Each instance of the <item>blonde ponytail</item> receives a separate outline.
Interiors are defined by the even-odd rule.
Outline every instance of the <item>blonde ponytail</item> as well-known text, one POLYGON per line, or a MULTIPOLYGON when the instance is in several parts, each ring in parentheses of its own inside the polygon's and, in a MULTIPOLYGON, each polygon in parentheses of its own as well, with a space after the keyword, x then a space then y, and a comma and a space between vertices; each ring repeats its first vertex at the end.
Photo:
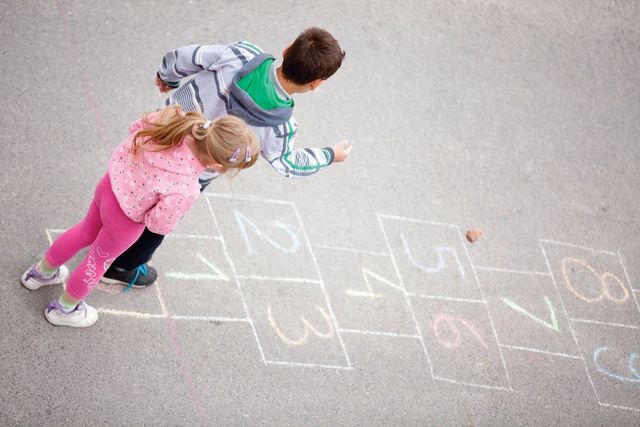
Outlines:
POLYGON ((144 150, 161 151, 176 147, 181 144, 186 136, 191 136, 195 141, 195 145, 199 159, 205 166, 215 163, 222 165, 225 171, 231 169, 244 169, 253 165, 257 159, 260 149, 258 140, 253 132, 242 119, 234 116, 225 116, 212 121, 207 120, 203 115, 197 112, 183 112, 179 106, 166 107, 152 122, 146 115, 142 121, 147 125, 135 135, 132 145, 132 153, 135 157, 144 150))

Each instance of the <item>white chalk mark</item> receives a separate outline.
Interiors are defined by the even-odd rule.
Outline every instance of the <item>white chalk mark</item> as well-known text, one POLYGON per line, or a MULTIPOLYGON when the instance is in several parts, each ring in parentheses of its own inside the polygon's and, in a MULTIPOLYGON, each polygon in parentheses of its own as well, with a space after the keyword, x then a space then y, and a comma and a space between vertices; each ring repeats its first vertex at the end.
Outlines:
POLYGON ((544 242, 552 243, 553 244, 565 246, 574 248, 588 251, 610 255, 618 255, 615 253, 610 251, 600 250, 595 249, 583 246, 573 244, 546 239, 539 239, 539 241, 544 242))
POLYGON ((627 280, 627 284, 630 286, 632 296, 639 311, 640 313, 640 304, 637 297, 635 293, 636 293, 632 284, 628 273, 622 256, 620 251, 618 251, 618 257, 624 273, 627 280))
MULTIPOLYGON (((548 269, 551 274, 552 281, 556 290, 557 295, 564 313, 567 319, 571 319, 565 305, 556 279, 542 242, 545 241, 554 244, 558 244, 562 245, 562 243, 547 240, 539 239, 539 244, 548 269)), ((590 373, 584 357, 581 357, 586 374, 595 396, 599 404, 601 403, 598 393, 590 373)), ((580 346, 575 333, 571 324, 569 321, 568 327, 577 349, 581 352, 580 346)))
MULTIPOLYGON (((422 347, 427 361, 432 378, 435 377, 432 363, 424 341, 421 329, 418 323, 410 300, 405 290, 405 299, 409 312, 410 313, 422 347)), ((376 218, 389 252, 391 256, 391 260, 402 288, 406 290, 406 289, 395 258, 385 229, 382 221, 383 215, 377 213, 376 218)), ((387 216, 387 218, 393 218, 388 216, 387 216)))
POLYGON ((459 274, 464 280, 465 274, 464 269, 461 263, 456 249, 452 247, 436 246, 434 248, 438 257, 438 264, 434 267, 423 266, 418 260, 416 260, 409 246, 407 239, 404 234, 401 233, 400 235, 405 253, 413 265, 425 273, 431 274, 443 271, 446 266, 444 259, 444 252, 449 253, 455 259, 459 274))
POLYGON ((240 322, 249 323, 249 319, 239 318, 234 318, 211 316, 194 316, 172 315, 158 314, 139 312, 118 310, 106 308, 97 308, 97 311, 100 313, 124 317, 131 317, 142 320, 161 319, 183 320, 187 320, 209 322, 240 322))
POLYGON ((271 305, 268 305, 267 310, 267 315, 270 323, 279 337, 289 346, 298 346, 303 344, 307 341, 310 331, 318 337, 327 339, 333 336, 334 329, 330 318, 322 308, 315 304, 314 305, 315 309, 320 312, 329 326, 329 331, 324 333, 315 328, 307 319, 301 316, 300 319, 304 326, 304 332, 299 338, 293 339, 286 336, 282 331, 275 320, 272 313, 271 305))
POLYGON ((209 322, 231 322, 250 323, 250 320, 245 318, 235 318, 212 316, 193 316, 177 315, 173 315, 169 317, 174 320, 189 320, 209 322))
POLYGON ((274 277, 257 275, 237 275, 237 278, 243 280, 269 281, 287 282, 298 283, 306 283, 318 285, 322 282, 320 280, 299 278, 274 277))
MULTIPOLYGON (((511 382, 510 377, 504 356, 502 349, 499 345, 498 336, 492 316, 487 303, 485 307, 491 328, 493 332, 494 338, 502 364, 508 384, 511 390, 511 382)), ((465 252, 475 279, 482 298, 486 302, 486 298, 483 289, 474 266, 470 255, 467 246, 464 242, 464 238, 460 229, 456 227, 460 242, 465 252)))
POLYGON ((362 268, 362 273, 368 292, 348 289, 344 292, 348 295, 362 297, 381 298, 383 294, 376 293, 374 292, 369 279, 371 277, 384 284, 403 293, 404 289, 381 276, 373 272, 366 268, 362 268))
POLYGON ((552 356, 562 357, 571 359, 582 360, 582 356, 571 355, 563 353, 553 352, 537 349, 526 347, 519 346, 515 346, 500 344, 501 347, 506 348, 512 350, 516 350, 530 352, 540 353, 552 356))
POLYGON ((474 265, 473 266, 476 270, 487 271, 492 271, 510 273, 519 274, 532 275, 536 275, 549 276, 552 275, 548 272, 530 271, 522 270, 508 269, 504 268, 490 267, 474 265))
POLYGON ((300 367, 323 368, 331 369, 348 370, 353 370, 353 367, 349 366, 331 365, 327 365, 307 363, 292 362, 276 361, 265 361, 265 365, 279 365, 295 367, 300 367))
POLYGON ((335 251, 344 251, 375 256, 387 257, 391 256, 387 253, 385 253, 363 250, 340 247, 336 247, 324 245, 315 244, 310 246, 313 248, 325 249, 335 251))
POLYGON ((560 331, 559 330, 559 324, 556 317, 555 310, 552 303, 546 295, 543 295, 544 299, 548 309, 550 317, 550 322, 543 319, 532 314, 514 302, 507 298, 501 298, 502 302, 517 312, 533 320, 537 323, 556 332, 560 331))
POLYGON ((196 255, 201 262, 202 262, 213 271, 213 274, 209 273, 193 273, 171 272, 165 273, 168 277, 180 279, 185 280, 208 280, 229 281, 229 278, 218 268, 199 252, 196 252, 196 255))
POLYGON ((640 412, 640 408, 627 407, 623 406, 604 403, 599 402, 600 405, 602 406, 611 407, 616 409, 620 409, 633 411, 640 412))
POLYGON ((344 292, 348 295, 354 297, 361 297, 378 298, 382 298, 382 294, 363 291, 359 291, 350 289, 348 289, 344 292))
POLYGON ((405 338, 420 339, 420 335, 403 334, 375 331, 369 331, 350 329, 340 329, 340 332, 368 335, 383 336, 405 338))
POLYGON ((328 295, 326 289, 315 253, 311 248, 311 243, 304 227, 304 224, 295 204, 291 204, 300 225, 303 236, 310 254, 315 266, 318 277, 321 280, 320 287, 324 297, 330 316, 337 331, 336 335, 337 335, 339 341, 348 366, 351 367, 351 361, 342 337, 339 331, 339 326, 328 295))
MULTIPOLYGON (((253 320, 251 319, 249 309, 243 294, 241 285, 237 275, 235 265, 229 254, 224 238, 221 239, 223 252, 232 271, 245 313, 247 319, 251 326, 252 330, 263 364, 266 366, 266 361, 263 349, 256 330, 253 320)), ((206 196, 207 203, 214 222, 218 230, 220 230, 219 224, 209 200, 206 196)))
POLYGON ((223 239, 219 236, 205 235, 187 234, 183 234, 173 233, 166 236, 169 238, 174 239, 178 238, 191 239, 213 240, 219 240, 223 239))
POLYGON ((418 297, 428 299, 441 300, 458 302, 473 303, 478 303, 483 304, 487 302, 484 300, 453 297, 441 296, 429 295, 425 294, 407 293, 406 295, 410 297, 418 297))
POLYGON ((291 240, 290 246, 284 246, 274 240, 266 234, 262 232, 263 231, 245 215, 240 212, 236 209, 233 209, 233 213, 240 228, 241 233, 246 245, 247 252, 248 256, 253 254, 253 246, 250 241, 246 226, 247 225, 251 227, 256 235, 267 242, 272 246, 284 253, 294 253, 298 251, 300 247, 300 242, 296 234, 293 230, 291 225, 285 224, 278 221, 273 221, 272 224, 277 228, 281 229, 288 235, 291 240))
POLYGON ((235 200, 250 201, 266 203, 275 204, 282 204, 289 205, 293 206, 293 202, 275 199, 265 198, 257 196, 244 194, 220 193, 215 193, 211 194, 207 194, 207 197, 218 198, 233 199, 235 200))
POLYGON ((386 218, 395 220, 399 220, 414 223, 423 224, 427 224, 446 227, 457 229, 458 228, 456 225, 452 224, 443 223, 416 219, 398 216, 394 215, 382 214, 377 213, 377 218, 386 218))
POLYGON ((434 380, 446 382, 456 384, 487 389, 505 391, 510 392, 514 392, 513 388, 509 388, 500 386, 494 386, 488 385, 469 382, 454 380, 446 378, 435 376, 434 380))
POLYGON ((584 323, 604 325, 607 326, 620 327, 632 329, 640 330, 640 326, 638 325, 632 325, 624 324, 609 322, 599 321, 587 319, 570 318, 571 321, 579 323, 584 323))
POLYGON ((139 319, 163 319, 167 317, 165 314, 157 314, 137 312, 117 310, 113 309, 103 308, 97 308, 97 311, 100 313, 125 317, 133 317, 139 319))

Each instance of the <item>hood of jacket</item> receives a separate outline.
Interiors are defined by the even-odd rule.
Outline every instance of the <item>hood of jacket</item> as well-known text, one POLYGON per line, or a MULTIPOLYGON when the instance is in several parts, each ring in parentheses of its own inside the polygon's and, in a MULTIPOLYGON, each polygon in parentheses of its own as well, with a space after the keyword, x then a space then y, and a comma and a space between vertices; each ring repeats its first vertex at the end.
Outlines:
POLYGON ((274 108, 266 110, 261 107, 238 85, 238 81, 252 72, 265 61, 274 58, 271 54, 262 53, 249 60, 234 76, 230 88, 229 102, 227 109, 228 114, 242 118, 250 125, 261 127, 270 127, 279 125, 285 123, 292 117, 293 107, 274 108))

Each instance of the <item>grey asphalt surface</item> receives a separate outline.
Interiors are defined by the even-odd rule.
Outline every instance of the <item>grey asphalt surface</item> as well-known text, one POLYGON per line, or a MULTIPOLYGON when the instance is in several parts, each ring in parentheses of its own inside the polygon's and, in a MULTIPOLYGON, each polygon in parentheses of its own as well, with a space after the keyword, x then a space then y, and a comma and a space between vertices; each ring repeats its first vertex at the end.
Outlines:
POLYGON ((640 3, 633 1, 381 1, 251 2, 205 1, 163 2, 67 2, 3 1, 0 10, 0 73, 2 77, 0 230, 4 249, 0 261, 0 326, 0 425, 640 425, 640 222, 637 217, 640 189, 640 3), (161 273, 157 287, 123 293, 120 287, 97 288, 87 301, 101 310, 98 324, 87 330, 56 329, 47 323, 42 312, 59 288, 30 292, 20 286, 19 275, 45 252, 49 239, 82 217, 114 147, 123 139, 130 121, 158 107, 164 98, 154 87, 154 74, 163 52, 190 43, 216 44, 246 39, 277 55, 307 26, 325 27, 339 39, 348 56, 339 72, 316 92, 295 96, 300 146, 327 146, 346 138, 355 145, 350 159, 299 182, 281 178, 264 161, 237 177, 215 181, 152 260, 161 273), (484 233, 471 245, 461 235, 476 226, 484 233))

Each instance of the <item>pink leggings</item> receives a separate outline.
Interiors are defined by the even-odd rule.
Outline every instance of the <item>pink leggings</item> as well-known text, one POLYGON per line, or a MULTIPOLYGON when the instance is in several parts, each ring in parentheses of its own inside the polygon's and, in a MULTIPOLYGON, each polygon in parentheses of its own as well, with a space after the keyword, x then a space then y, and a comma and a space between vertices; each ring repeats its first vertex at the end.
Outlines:
POLYGON ((74 298, 83 300, 96 285, 113 260, 129 248, 140 236, 145 228, 144 224, 133 221, 123 212, 112 190, 108 174, 105 174, 96 187, 95 194, 85 218, 58 237, 46 253, 45 260, 54 266, 60 266, 69 260, 85 247, 90 246, 86 256, 77 268, 73 272, 68 281, 66 290, 74 298))

